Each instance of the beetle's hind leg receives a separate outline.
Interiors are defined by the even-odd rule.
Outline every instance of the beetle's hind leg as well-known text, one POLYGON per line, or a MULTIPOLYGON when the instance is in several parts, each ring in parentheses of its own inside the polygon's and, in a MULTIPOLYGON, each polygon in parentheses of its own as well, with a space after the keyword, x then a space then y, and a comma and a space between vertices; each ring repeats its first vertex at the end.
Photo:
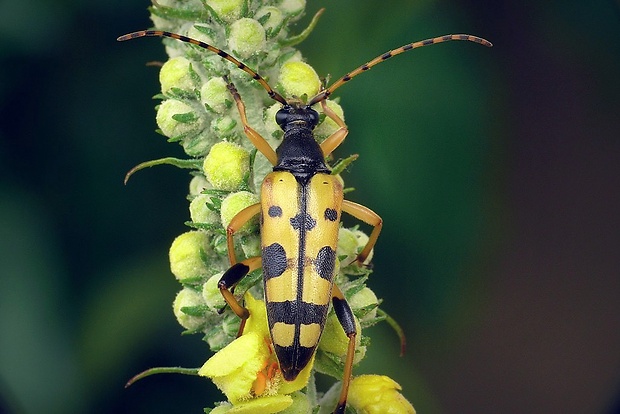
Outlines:
POLYGON ((332 302, 335 313, 349 340, 346 357, 342 383, 342 387, 338 402, 334 414, 344 414, 345 411, 349 385, 351 379, 353 362, 355 351, 355 344, 357 332, 353 313, 341 290, 334 283, 332 293, 332 302))

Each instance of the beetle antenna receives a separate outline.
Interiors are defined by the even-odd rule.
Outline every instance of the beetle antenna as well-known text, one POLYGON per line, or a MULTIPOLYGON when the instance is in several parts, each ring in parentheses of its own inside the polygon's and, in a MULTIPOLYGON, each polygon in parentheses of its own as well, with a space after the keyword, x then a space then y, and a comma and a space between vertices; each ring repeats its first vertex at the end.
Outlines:
POLYGON ((465 34, 454 34, 450 35, 446 35, 411 43, 389 51, 375 58, 343 76, 326 89, 323 90, 308 102, 308 107, 326 99, 338 88, 350 80, 354 77, 380 63, 392 57, 410 50, 434 44, 455 40, 468 41, 481 44, 488 47, 492 47, 492 43, 485 39, 476 36, 465 34))
POLYGON ((256 72, 248 67, 243 63, 232 56, 228 53, 218 48, 201 41, 167 31, 151 30, 143 30, 124 35, 117 38, 117 41, 124 41, 141 37, 167 37, 193 44, 208 50, 227 60, 250 75, 255 80, 261 84, 271 98, 285 105, 288 104, 286 100, 270 86, 264 78, 256 72))

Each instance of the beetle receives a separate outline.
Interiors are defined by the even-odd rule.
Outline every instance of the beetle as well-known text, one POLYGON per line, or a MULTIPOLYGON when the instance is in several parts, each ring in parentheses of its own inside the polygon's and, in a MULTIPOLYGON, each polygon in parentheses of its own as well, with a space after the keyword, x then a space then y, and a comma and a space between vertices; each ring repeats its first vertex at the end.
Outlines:
POLYGON ((225 81, 237 107, 245 134, 252 143, 273 165, 273 171, 266 176, 261 187, 260 202, 243 209, 231 221, 226 230, 228 251, 231 267, 221 277, 218 286, 226 302, 241 319, 240 334, 250 313, 239 303, 232 292, 236 284, 247 274, 262 267, 269 329, 275 353, 285 381, 293 381, 314 355, 326 322, 330 301, 349 341, 341 391, 335 413, 344 413, 354 357, 356 332, 354 316, 342 292, 334 282, 338 236, 342 211, 373 227, 369 240, 353 262, 362 266, 374 246, 382 228, 382 219, 372 209, 344 199, 342 184, 332 173, 325 159, 347 138, 348 130, 343 120, 327 106, 326 101, 335 90, 359 74, 396 55, 427 45, 456 40, 475 42, 490 47, 491 43, 483 38, 466 34, 445 35, 407 44, 382 54, 346 74, 305 103, 297 98, 286 99, 272 88, 263 77, 227 52, 206 43, 179 34, 157 30, 144 30, 120 36, 118 40, 123 41, 140 37, 168 37, 199 46, 216 54, 243 70, 261 85, 272 99, 282 104, 275 117, 277 123, 284 133, 282 142, 275 151, 263 137, 249 125, 244 104, 235 86, 224 76, 225 81), (259 215, 262 255, 238 261, 234 249, 234 235, 246 222, 259 215), (335 122, 339 129, 320 144, 314 139, 313 130, 319 122, 319 113, 311 107, 319 103, 325 115, 335 122))

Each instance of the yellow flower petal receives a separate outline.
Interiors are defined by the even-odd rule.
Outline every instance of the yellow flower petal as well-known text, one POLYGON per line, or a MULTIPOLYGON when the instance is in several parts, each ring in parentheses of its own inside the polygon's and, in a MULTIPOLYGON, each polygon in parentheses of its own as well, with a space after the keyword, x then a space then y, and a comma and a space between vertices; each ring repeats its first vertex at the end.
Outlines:
POLYGON ((292 397, 288 395, 276 395, 272 396, 269 396, 257 398, 239 403, 232 408, 227 414, 249 414, 262 413, 267 414, 280 412, 292 405, 293 401, 292 397))
POLYGON ((352 379, 349 390, 348 402, 360 412, 366 414, 415 414, 415 409, 400 393, 401 388, 399 384, 387 376, 375 375, 362 375, 352 379))
POLYGON ((229 400, 234 403, 251 396, 252 387, 258 373, 263 367, 269 356, 269 350, 262 336, 253 331, 238 338, 207 360, 197 374, 211 378, 217 387, 226 395, 229 400))

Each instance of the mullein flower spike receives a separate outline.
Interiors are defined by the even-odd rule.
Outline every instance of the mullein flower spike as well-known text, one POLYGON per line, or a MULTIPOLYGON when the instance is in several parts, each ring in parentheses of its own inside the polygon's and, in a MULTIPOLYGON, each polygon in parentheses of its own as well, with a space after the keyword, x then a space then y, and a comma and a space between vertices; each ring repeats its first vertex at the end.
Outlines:
MULTIPOLYGON (((329 315, 316 355, 293 382, 285 381, 280 372, 269 334, 260 272, 254 272, 242 279, 235 288, 236 298, 243 297, 250 314, 239 337, 240 320, 225 304, 217 283, 229 266, 225 229, 235 215, 246 207, 258 202, 260 185, 272 166, 245 136, 242 123, 225 79, 230 79, 242 96, 249 124, 275 148, 282 142, 282 131, 275 121, 275 114, 283 105, 273 102, 249 75, 210 51, 172 39, 164 39, 169 58, 160 68, 161 93, 156 118, 159 133, 180 144, 190 159, 186 161, 169 158, 142 163, 130 173, 145 167, 165 163, 194 169, 189 187, 190 231, 180 235, 172 243, 169 254, 171 271, 182 286, 173 303, 173 311, 180 325, 189 333, 200 333, 214 353, 198 371, 198 375, 210 378, 226 396, 228 401, 218 404, 210 413, 308 413, 317 409, 320 395, 314 388, 313 371, 319 371, 340 380, 343 375, 348 339, 333 312, 329 315)), ((306 30, 292 36, 290 26, 304 14, 305 0, 269 0, 258 2, 243 0, 167 0, 154 2, 150 9, 152 21, 157 29, 185 35, 221 48, 255 69, 283 96, 295 97, 303 101, 315 96, 321 90, 321 80, 315 71, 292 46, 308 36, 323 10, 317 13, 306 30)), ((386 318, 377 311, 379 300, 365 284, 371 268, 350 265, 368 241, 368 236, 356 228, 340 228, 336 264, 336 282, 351 303, 357 328, 355 364, 364 357, 368 341, 362 330, 386 318)), ((235 247, 238 260, 261 255, 258 221, 251 221, 236 232, 235 247)), ((353 380, 351 386, 352 409, 362 412, 376 412, 377 403, 354 395, 369 393, 368 380, 353 380)), ((316 105, 321 118, 315 130, 315 138, 320 142, 341 128, 329 117, 324 116, 322 106, 316 105)), ((329 100, 324 104, 344 120, 344 115, 339 103, 329 100)), ((383 390, 400 390, 393 381, 386 384, 380 381, 383 390)))

